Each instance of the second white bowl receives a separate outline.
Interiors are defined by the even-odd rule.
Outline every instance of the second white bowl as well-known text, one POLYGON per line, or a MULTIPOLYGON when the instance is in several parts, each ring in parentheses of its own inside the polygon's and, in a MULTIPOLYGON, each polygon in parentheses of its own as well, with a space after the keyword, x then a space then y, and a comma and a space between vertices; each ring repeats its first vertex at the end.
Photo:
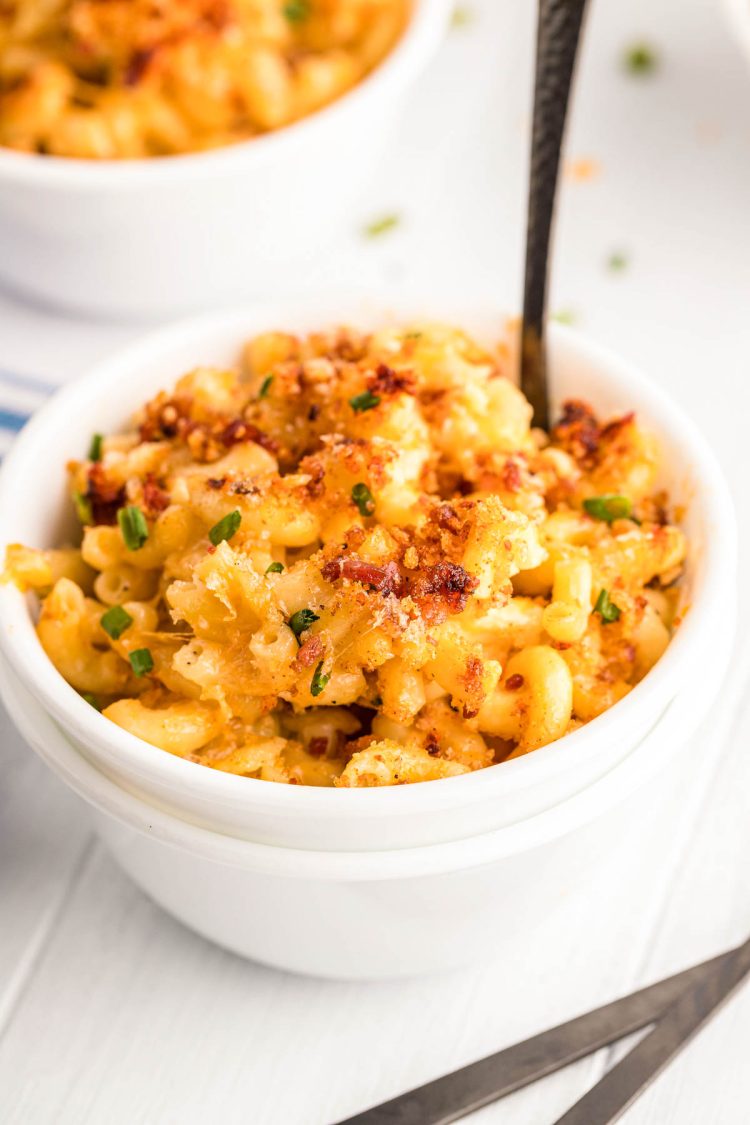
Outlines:
POLYGON ((242 297, 260 296, 287 284, 304 263, 327 254, 331 239, 353 220, 352 204, 376 168, 405 93, 442 40, 452 0, 415 0, 413 17, 399 42, 373 73, 346 95, 302 121, 254 140, 196 154, 140 160, 90 161, 21 153, 0 147, 0 277, 9 287, 47 304, 113 317, 162 317, 189 309, 214 307, 242 297))

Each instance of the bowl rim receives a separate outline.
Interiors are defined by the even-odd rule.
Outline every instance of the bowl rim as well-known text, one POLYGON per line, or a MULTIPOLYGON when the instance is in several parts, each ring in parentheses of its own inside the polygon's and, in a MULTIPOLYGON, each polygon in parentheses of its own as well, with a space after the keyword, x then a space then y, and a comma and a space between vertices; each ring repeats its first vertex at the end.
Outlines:
MULTIPOLYGON (((395 849, 331 851, 296 848, 246 840, 189 821, 121 787, 81 754, 50 715, 43 710, 0 657, 0 695, 18 729, 43 760, 64 783, 103 816, 192 857, 273 877, 309 878, 325 881, 367 882, 439 876, 493 864, 520 853, 542 847, 598 819, 651 781, 675 751, 694 735, 705 719, 705 694, 692 683, 672 700, 652 730, 621 763, 577 793, 520 821, 472 836, 395 849)), ((733 622, 728 629, 723 654, 709 675, 709 695, 713 698, 728 667, 735 632, 733 622)))
POLYGON ((403 86, 415 76, 440 42, 446 27, 452 0, 412 0, 413 9, 398 40, 384 58, 352 88, 330 103, 293 123, 250 139, 212 149, 169 156, 100 161, 22 152, 0 145, 0 179, 19 184, 50 185, 96 191, 107 187, 138 188, 156 183, 172 184, 176 181, 201 179, 237 170, 250 173, 259 166, 276 158, 278 150, 309 142, 314 143, 325 130, 333 129, 376 99, 390 86, 403 86))
MULTIPOLYGON (((279 785, 220 772, 161 751, 102 717, 61 677, 40 646, 23 594, 10 584, 0 585, 0 652, 41 704, 83 743, 104 747, 111 759, 125 760, 137 775, 156 779, 176 794, 198 791, 202 799, 249 808, 257 806, 291 815, 302 811, 334 817, 432 811, 485 798, 494 788, 506 795, 553 777, 596 754, 603 738, 621 736, 650 700, 659 714, 678 690, 686 667, 709 646, 717 614, 722 611, 727 589, 733 588, 736 568, 736 529, 732 501, 717 460, 698 428, 666 394, 635 367, 566 326, 550 324, 550 349, 565 348, 601 369, 614 382, 628 381, 643 411, 653 410, 679 429, 712 519, 714 534, 707 536, 703 552, 704 578, 701 588, 663 656, 638 686, 604 714, 558 741, 520 758, 465 775, 419 785, 342 789, 279 785)), ((310 313, 316 302, 302 301, 249 306, 182 320, 152 332, 119 351, 58 392, 20 432, 0 471, 0 528, 22 502, 14 486, 17 463, 39 465, 44 472, 44 433, 68 416, 75 416, 77 402, 84 402, 92 389, 107 385, 127 387, 128 372, 169 357, 175 349, 219 333, 252 335, 254 319, 277 324, 284 314, 291 324, 310 313)), ((391 302, 375 298, 379 310, 395 305, 394 319, 408 319, 404 298, 391 302)), ((461 324, 459 313, 447 318, 461 324)), ((331 317, 315 314, 318 323, 331 317)))

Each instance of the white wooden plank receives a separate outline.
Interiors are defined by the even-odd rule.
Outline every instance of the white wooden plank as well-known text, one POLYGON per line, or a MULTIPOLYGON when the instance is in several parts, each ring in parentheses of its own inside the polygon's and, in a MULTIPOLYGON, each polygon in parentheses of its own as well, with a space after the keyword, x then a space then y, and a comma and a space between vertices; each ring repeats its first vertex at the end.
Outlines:
MULTIPOLYGON (((679 944, 694 960, 716 951, 718 933, 727 947, 744 940, 750 933, 749 861, 750 849, 750 757, 746 751, 750 740, 750 697, 746 690, 743 705, 730 729, 720 770, 716 772, 709 796, 695 825, 695 833, 664 904, 663 917, 649 947, 646 964, 649 974, 666 962, 672 949, 679 944)), ((691 1125, 701 1120, 740 1125, 750 1119, 750 1073, 747 1066, 747 1044, 750 1033, 750 989, 746 987, 709 1025, 685 1054, 626 1117, 629 1125, 674 1121, 691 1125)))
POLYGON ((680 1125, 746 1125, 750 1117, 750 1079, 747 1062, 747 1047, 750 1024, 750 991, 746 986, 672 1063, 669 1070, 652 1086, 623 1118, 623 1125, 662 1125, 666 1122, 674 1122, 680 1125))
POLYGON ((0 795, 0 1033, 9 1019, 66 898, 68 888, 75 878, 90 841, 91 833, 75 798, 42 764, 20 738, 0 706, 0 770, 2 774, 0 795))

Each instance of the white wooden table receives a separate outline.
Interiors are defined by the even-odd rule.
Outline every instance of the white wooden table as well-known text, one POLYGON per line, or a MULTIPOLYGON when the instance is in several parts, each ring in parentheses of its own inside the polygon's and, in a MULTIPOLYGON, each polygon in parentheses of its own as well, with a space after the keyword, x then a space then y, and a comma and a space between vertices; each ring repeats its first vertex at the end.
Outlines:
MULTIPOLYGON (((688 779, 675 786, 665 827, 648 825, 660 878, 647 891, 627 871, 607 870, 588 909, 559 918, 551 931, 532 936, 512 964, 489 963, 450 977, 373 985, 326 983, 284 975, 244 962, 213 947, 173 922, 132 887, 92 837, 82 807, 40 764, 0 715, 0 1122, 22 1125, 241 1122, 256 1125, 322 1125, 727 947, 750 931, 750 752, 748 603, 736 604, 740 638, 736 661, 711 725, 699 734, 688 779)), ((589 179, 568 178, 563 194, 552 305, 575 313, 580 327, 644 365, 678 397, 714 444, 732 482, 740 515, 744 574, 748 565, 750 361, 750 72, 730 38, 715 0, 594 0, 569 146, 569 157, 595 162, 589 179), (650 79, 627 76, 618 64, 623 47, 644 37, 660 50, 662 66, 650 79), (628 259, 619 273, 606 268, 614 251, 628 259)), ((495 296, 510 309, 517 307, 521 263, 533 16, 532 0, 470 0, 473 20, 452 32, 408 107, 383 169, 325 262, 313 263, 295 280, 298 292, 322 284, 389 284, 394 294, 422 285, 495 296), (373 242, 361 237, 361 224, 390 211, 402 216, 399 228, 373 242)), ((750 988, 737 996, 625 1117, 629 1125, 739 1125, 750 1120, 750 988)), ((56 317, 0 295, 0 366, 62 382, 137 330, 56 317)), ((539 1125, 552 1121, 600 1075, 612 1056, 603 1053, 475 1115, 471 1121, 539 1125)))

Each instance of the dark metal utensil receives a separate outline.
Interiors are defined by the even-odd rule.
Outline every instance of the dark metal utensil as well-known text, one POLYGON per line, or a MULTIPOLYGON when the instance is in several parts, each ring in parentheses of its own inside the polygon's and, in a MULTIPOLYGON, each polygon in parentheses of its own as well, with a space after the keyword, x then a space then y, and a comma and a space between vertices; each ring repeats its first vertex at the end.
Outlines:
POLYGON ((750 972, 750 939, 737 948, 453 1072, 339 1123, 343 1125, 446 1125, 653 1023, 656 1027, 555 1125, 606 1125, 617 1118, 750 972))
POLYGON ((693 1037, 720 1006, 727 1000, 750 972, 750 939, 742 945, 706 969, 694 987, 684 990, 661 1016, 653 1030, 647 1035, 583 1097, 557 1121, 555 1125, 604 1125, 616 1121, 671 1060, 693 1037))
POLYGON ((549 429, 549 411, 544 332, 547 288, 549 250, 562 144, 571 85, 587 0, 539 0, 533 119, 529 186, 521 352, 521 388, 534 409, 533 425, 549 429))

